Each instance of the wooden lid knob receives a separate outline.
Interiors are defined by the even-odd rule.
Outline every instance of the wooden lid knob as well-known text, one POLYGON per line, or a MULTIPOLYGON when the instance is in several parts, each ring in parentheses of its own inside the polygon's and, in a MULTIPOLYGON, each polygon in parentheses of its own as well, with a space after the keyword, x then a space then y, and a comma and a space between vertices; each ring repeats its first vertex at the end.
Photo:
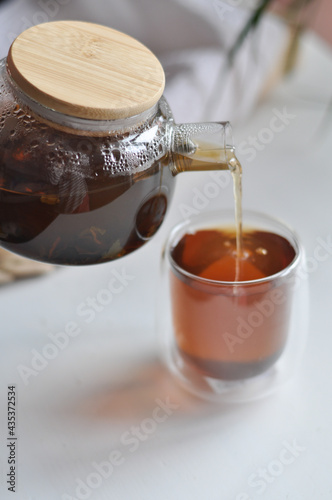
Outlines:
POLYGON ((7 59, 7 67, 13 79, 23 92, 33 99, 53 110, 72 116, 97 120, 119 119, 136 115, 150 108, 159 101, 164 89, 165 79, 163 68, 153 53, 138 41, 127 35, 107 27, 85 22, 59 21, 34 26, 21 34, 12 44, 7 59))

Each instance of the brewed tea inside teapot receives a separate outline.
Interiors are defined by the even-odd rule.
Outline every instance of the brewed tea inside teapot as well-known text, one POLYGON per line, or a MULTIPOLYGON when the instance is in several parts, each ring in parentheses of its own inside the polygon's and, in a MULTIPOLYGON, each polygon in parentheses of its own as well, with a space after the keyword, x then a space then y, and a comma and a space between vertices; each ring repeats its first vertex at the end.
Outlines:
POLYGON ((177 174, 186 171, 229 169, 235 157, 229 122, 175 125, 171 111, 163 95, 165 77, 159 61, 145 46, 127 35, 106 27, 89 23, 62 21, 35 26, 22 34, 12 44, 7 58, 0 62, 0 245, 9 250, 33 259, 63 265, 84 265, 104 262, 119 258, 139 248, 154 235, 164 220, 172 198, 177 174))

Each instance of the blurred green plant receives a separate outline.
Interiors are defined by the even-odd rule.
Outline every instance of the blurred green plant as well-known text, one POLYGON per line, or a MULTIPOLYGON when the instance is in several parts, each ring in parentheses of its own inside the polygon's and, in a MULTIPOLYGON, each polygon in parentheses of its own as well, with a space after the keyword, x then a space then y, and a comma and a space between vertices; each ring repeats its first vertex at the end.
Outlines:
POLYGON ((234 44, 231 48, 228 53, 228 64, 231 65, 233 64, 236 54, 251 31, 252 31, 256 28, 259 22, 270 5, 274 0, 263 0, 253 12, 244 26, 240 32, 234 44))
MULTIPOLYGON (((267 13, 274 13, 285 21, 289 29, 287 45, 280 61, 276 61, 277 72, 273 78, 278 78, 278 76, 284 76, 291 72, 295 67, 297 62, 300 43, 300 37, 309 21, 316 15, 314 9, 320 5, 321 0, 258 0, 257 5, 251 9, 247 19, 226 54, 226 58, 221 67, 206 107, 207 116, 210 116, 218 99, 229 69, 232 67, 237 55, 248 36, 253 35, 267 13)), ((246 0, 242 0, 243 7, 245 7, 246 0)))
MULTIPOLYGON (((291 42, 288 49, 288 53, 285 62, 285 72, 287 72, 293 67, 298 45, 298 39, 304 27, 303 18, 302 14, 308 5, 315 2, 317 0, 290 0, 286 2, 280 2, 284 6, 282 13, 284 18, 291 28, 292 32, 291 42)), ((229 67, 233 64, 235 58, 238 51, 249 34, 254 31, 269 8, 279 3, 275 0, 262 0, 252 12, 247 21, 241 30, 233 45, 228 52, 227 59, 229 67)))

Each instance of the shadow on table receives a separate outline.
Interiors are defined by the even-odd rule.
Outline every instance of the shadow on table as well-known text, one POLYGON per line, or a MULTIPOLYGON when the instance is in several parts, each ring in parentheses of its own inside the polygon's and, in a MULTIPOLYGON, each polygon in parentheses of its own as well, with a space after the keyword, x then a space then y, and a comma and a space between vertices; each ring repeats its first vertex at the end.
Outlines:
POLYGON ((153 413, 158 406, 165 407, 164 412, 181 416, 197 415, 203 413, 214 413, 216 406, 201 400, 183 390, 174 380, 168 371, 157 358, 150 358, 131 368, 130 372, 116 379, 115 377, 102 387, 95 388, 92 394, 79 404, 79 411, 91 418, 100 419, 113 419, 118 420, 147 417, 153 413))

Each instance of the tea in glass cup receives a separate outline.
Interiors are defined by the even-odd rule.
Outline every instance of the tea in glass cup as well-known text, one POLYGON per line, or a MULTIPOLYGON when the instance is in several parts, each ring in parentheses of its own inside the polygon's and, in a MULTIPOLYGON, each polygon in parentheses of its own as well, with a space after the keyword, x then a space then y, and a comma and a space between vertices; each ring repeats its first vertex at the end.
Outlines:
POLYGON ((164 298, 158 313, 164 341, 163 348, 168 365, 187 388, 204 396, 232 394, 241 397, 259 395, 271 388, 271 377, 280 379, 286 372, 281 366, 289 363, 294 366, 297 356, 293 353, 290 360, 289 350, 294 350, 292 337, 295 324, 298 337, 295 341, 295 351, 300 352, 298 343, 303 340, 305 328, 299 326, 299 322, 305 319, 296 309, 305 299, 306 281, 298 275, 304 256, 303 249, 295 233, 284 224, 270 217, 254 212, 246 212, 243 219, 242 254, 238 255, 233 213, 226 211, 222 216, 219 212, 198 215, 178 225, 172 232, 165 247, 164 270, 168 298, 164 298))

